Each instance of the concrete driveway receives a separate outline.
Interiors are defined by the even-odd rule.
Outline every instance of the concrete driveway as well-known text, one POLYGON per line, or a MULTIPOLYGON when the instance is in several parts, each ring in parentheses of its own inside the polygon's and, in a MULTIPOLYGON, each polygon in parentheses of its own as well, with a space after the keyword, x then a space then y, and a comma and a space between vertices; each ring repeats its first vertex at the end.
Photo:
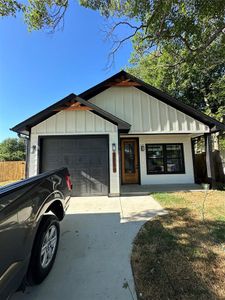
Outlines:
POLYGON ((19 292, 13 296, 13 300, 23 300, 27 299, 38 300, 52 299, 57 300, 104 300, 108 299, 113 300, 132 300, 136 298, 132 273, 130 263, 130 258, 132 247, 132 242, 143 223, 157 214, 164 213, 159 204, 151 196, 133 196, 131 197, 122 197, 112 198, 104 197, 72 198, 70 206, 66 216, 61 225, 61 237, 57 257, 51 273, 41 285, 27 288, 25 293, 19 292))

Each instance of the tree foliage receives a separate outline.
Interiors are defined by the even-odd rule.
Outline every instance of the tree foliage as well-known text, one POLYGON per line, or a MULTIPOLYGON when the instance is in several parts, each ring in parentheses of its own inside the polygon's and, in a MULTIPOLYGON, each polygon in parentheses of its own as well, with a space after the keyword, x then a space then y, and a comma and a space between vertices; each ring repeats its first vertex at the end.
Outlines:
POLYGON ((22 4, 17 1, 11 0, 1 0, 0 3, 0 16, 4 17, 5 16, 16 16, 16 13, 21 10, 22 10, 23 7, 22 4))
POLYGON ((16 17, 18 13, 23 13, 25 22, 27 23, 29 30, 39 30, 45 28, 52 30, 56 30, 57 26, 62 26, 64 21, 64 15, 68 6, 68 0, 34 0, 24 1, 4 0, 0 0, 0 16, 4 17, 7 16, 12 16, 16 17))
POLYGON ((188 49, 180 49, 179 55, 186 58, 185 62, 179 63, 179 59, 172 50, 172 45, 165 47, 162 52, 155 51, 142 57, 134 54, 131 60, 131 65, 128 69, 129 72, 142 79, 152 85, 166 92, 180 100, 212 116, 216 117, 220 120, 223 114, 225 114, 225 67, 223 50, 219 43, 215 43, 210 49, 198 55, 194 61, 188 55, 188 49))
MULTIPOLYGON (((80 4, 85 7, 98 11, 107 18, 116 17, 117 21, 111 29, 111 33, 114 33, 119 26, 127 26, 131 31, 130 35, 115 41, 114 52, 118 49, 122 43, 128 39, 133 38, 134 46, 135 51, 142 55, 157 48, 160 51, 166 46, 173 44, 174 51, 179 50, 182 48, 188 50, 193 59, 200 53, 205 52, 214 42, 219 40, 224 46, 225 20, 225 0, 168 0, 164 1, 160 0, 79 0, 80 4)), ((31 30, 36 30, 47 27, 54 30, 63 22, 65 13, 69 4, 69 0, 31 0, 27 1, 5 0, 0 0, 0 16, 16 16, 19 11, 24 12, 25 20, 31 30)), ((181 60, 185 59, 181 57, 181 60)))
POLYGON ((111 29, 112 36, 121 26, 127 26, 130 30, 130 34, 122 38, 118 39, 114 37, 114 47, 112 50, 112 56, 118 50, 122 43, 131 38, 133 42, 134 49, 131 60, 131 67, 127 69, 136 76, 161 89, 190 105, 220 119, 225 111, 225 0, 182 0, 169 0, 165 1, 157 0, 132 0, 128 1, 118 0, 111 1, 103 0, 81 0, 82 5, 100 11, 104 16, 108 17, 112 16, 117 18, 111 29))
MULTIPOLYGON (((167 42, 176 44, 187 48, 191 52, 202 52, 209 46, 219 37, 221 36, 225 27, 225 0, 168 0, 164 1, 160 0, 79 0, 80 4, 85 7, 98 11, 103 15, 107 17, 115 17, 121 20, 116 24, 119 26, 129 26, 134 32, 130 35, 136 37, 138 43, 143 50, 151 50, 154 46, 159 47, 164 46, 167 42)), ((22 11, 25 16, 25 20, 31 29, 39 29, 45 26, 55 28, 63 20, 64 14, 68 6, 68 0, 31 0, 27 1, 5 0, 0 0, 0 16, 6 16, 11 15, 16 16, 17 12, 22 11)))
MULTIPOLYGON (((153 85, 167 92, 198 109, 219 117, 224 113, 225 99, 225 0, 79 0, 80 4, 85 7, 98 11, 104 16, 112 21, 108 33, 113 41, 111 55, 112 59, 116 52, 125 41, 132 39, 134 48, 129 71, 153 85), (117 37, 117 33, 123 25, 129 29, 128 35, 117 37)), ((26 1, 0 0, 0 16, 16 16, 18 12, 22 12, 30 30, 37 30, 43 28, 54 30, 59 26, 63 24, 64 16, 69 4, 69 0, 32 0, 26 1)))
POLYGON ((0 143, 0 161, 20 161, 25 160, 25 144, 23 139, 13 138, 9 138, 0 143))

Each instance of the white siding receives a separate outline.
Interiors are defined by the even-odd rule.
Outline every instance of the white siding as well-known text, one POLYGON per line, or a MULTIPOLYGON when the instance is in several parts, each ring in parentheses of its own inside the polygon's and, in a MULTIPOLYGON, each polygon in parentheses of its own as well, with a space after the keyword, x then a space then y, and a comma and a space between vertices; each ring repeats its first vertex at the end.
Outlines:
POLYGON ((193 162, 192 158, 191 141, 190 137, 187 135, 162 135, 158 136, 154 135, 150 136, 146 135, 139 136, 139 146, 140 168, 140 177, 142 185, 155 184, 177 184, 194 183, 193 162), (184 154, 185 174, 165 174, 149 175, 147 174, 146 159, 146 150, 141 151, 141 146, 144 145, 144 149, 146 144, 150 144, 153 143, 182 143, 183 145, 184 154))
POLYGON ((89 111, 62 111, 40 123, 32 128, 32 133, 35 134, 57 134, 82 133, 80 132, 91 133, 96 132, 100 133, 109 132, 115 132, 117 129, 117 127, 111 123, 105 120, 100 117, 89 111))
MULTIPOLYGON (((140 170, 141 184, 161 184, 194 183, 193 167, 190 136, 193 134, 200 134, 209 130, 207 126, 149 95, 133 87, 111 87, 90 100, 94 104, 113 114, 132 125, 129 134, 139 137, 140 170), (147 175, 146 166, 146 155, 145 151, 141 151, 141 145, 148 143, 183 143, 185 166, 185 174, 147 175)), ((32 151, 33 146, 38 146, 38 136, 57 135, 74 135, 105 134, 109 135, 110 181, 110 193, 115 195, 119 193, 120 180, 119 167, 118 140, 118 131, 116 126, 96 115, 90 111, 62 111, 33 127, 31 131, 31 143, 29 176, 37 175, 38 169, 38 151, 32 151), (117 172, 113 174, 112 167, 112 143, 116 144, 116 149, 117 172)))
POLYGON ((31 132, 30 153, 29 176, 30 177, 38 174, 38 155, 39 151, 33 151, 32 148, 35 145, 38 150, 38 142, 39 136, 58 135, 76 135, 105 134, 109 135, 109 156, 110 166, 109 164, 110 172, 110 192, 113 196, 119 193, 119 188, 120 184, 119 179, 119 166, 118 143, 118 135, 117 126, 105 120, 100 117, 89 111, 62 111, 40 123, 32 128, 31 132), (116 152, 117 156, 116 158, 117 164, 117 172, 115 173, 112 172, 112 143, 115 143, 117 148, 116 152))
POLYGON ((209 128, 205 125, 189 116, 153 97, 133 87, 111 87, 88 101, 90 101, 103 109, 113 114, 132 125, 130 132, 134 134, 139 133, 199 133, 208 132, 209 128))

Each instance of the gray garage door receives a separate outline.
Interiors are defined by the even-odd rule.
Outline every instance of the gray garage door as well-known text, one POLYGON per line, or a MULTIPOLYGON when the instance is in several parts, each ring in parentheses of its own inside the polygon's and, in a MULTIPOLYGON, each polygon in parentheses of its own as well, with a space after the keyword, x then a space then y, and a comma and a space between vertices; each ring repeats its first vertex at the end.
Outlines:
POLYGON ((109 180, 108 167, 108 138, 105 136, 80 136, 76 137, 47 137, 41 138, 40 148, 41 146, 40 167, 41 172, 52 170, 61 167, 68 167, 73 185, 73 196, 106 195, 108 194, 108 184, 109 180))

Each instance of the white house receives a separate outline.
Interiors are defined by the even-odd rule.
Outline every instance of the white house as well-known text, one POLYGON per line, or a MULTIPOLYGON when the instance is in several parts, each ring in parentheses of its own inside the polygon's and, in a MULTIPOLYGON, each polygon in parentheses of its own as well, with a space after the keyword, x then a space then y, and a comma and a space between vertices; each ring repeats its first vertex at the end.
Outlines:
POLYGON ((195 179, 193 165, 192 138, 205 134, 207 154, 207 161, 208 177, 212 179, 210 140, 210 133, 225 130, 225 125, 175 99, 129 74, 122 71, 79 95, 71 94, 58 102, 12 128, 16 132, 27 136, 29 140, 27 161, 29 177, 45 171, 65 166, 69 169, 74 186, 73 195, 119 195, 122 184, 138 184, 142 185, 161 184, 194 183, 195 179))

